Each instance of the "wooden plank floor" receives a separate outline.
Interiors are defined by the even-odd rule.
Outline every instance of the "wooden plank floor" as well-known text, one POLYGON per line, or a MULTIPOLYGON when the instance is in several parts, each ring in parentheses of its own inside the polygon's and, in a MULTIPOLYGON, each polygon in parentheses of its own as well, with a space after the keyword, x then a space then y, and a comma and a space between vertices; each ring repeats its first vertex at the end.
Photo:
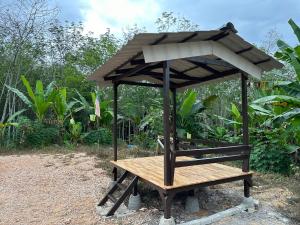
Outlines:
MULTIPOLYGON (((202 184, 207 183, 213 181, 218 181, 223 180, 229 178, 242 177, 246 175, 252 174, 251 172, 247 173, 241 171, 241 169, 217 163, 191 166, 185 167, 180 167, 175 169, 174 182, 172 186, 164 186, 163 160, 163 156, 156 156, 154 157, 148 157, 127 159, 115 161, 111 161, 114 165, 120 168, 128 171, 133 174, 138 176, 144 180, 149 182, 163 189, 173 189, 198 184, 202 184)), ((186 157, 177 157, 177 160, 187 160, 192 158, 186 157)))

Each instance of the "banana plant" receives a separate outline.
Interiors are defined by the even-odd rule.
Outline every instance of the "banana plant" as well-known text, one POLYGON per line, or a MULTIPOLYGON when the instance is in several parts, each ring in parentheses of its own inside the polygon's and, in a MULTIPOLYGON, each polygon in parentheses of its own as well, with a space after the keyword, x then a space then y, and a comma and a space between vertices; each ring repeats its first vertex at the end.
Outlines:
MULTIPOLYGON (((18 125, 18 123, 12 121, 16 120, 15 119, 15 118, 22 114, 22 113, 26 111, 26 109, 22 109, 22 110, 16 112, 7 119, 6 122, 0 122, 0 140, 4 140, 5 130, 8 127, 17 127, 18 125)), ((2 142, 2 141, 0 142, 1 144, 2 142)))
POLYGON ((47 87, 45 91, 43 85, 42 81, 38 80, 36 82, 36 87, 34 92, 32 88, 25 76, 21 76, 21 81, 22 79, 23 84, 26 88, 28 97, 23 93, 17 89, 9 86, 6 86, 9 90, 16 94, 29 108, 31 108, 34 113, 39 121, 43 120, 47 112, 52 104, 52 101, 55 95, 54 88, 54 82, 51 82, 47 87))
MULTIPOLYGON (((95 114, 95 107, 96 93, 94 92, 91 93, 92 102, 91 103, 83 96, 76 90, 76 92, 79 98, 74 98, 74 102, 73 105, 76 105, 74 112, 81 112, 81 111, 85 112, 87 116, 90 116, 95 114)), ((100 106, 101 114, 100 118, 98 120, 100 125, 110 125, 111 122, 113 117, 113 113, 110 107, 111 101, 107 100, 104 100, 100 102, 100 106)))
POLYGON ((210 107, 217 98, 217 96, 216 95, 212 95, 202 100, 197 99, 197 94, 194 90, 190 90, 183 94, 184 95, 179 96, 178 106, 177 107, 177 123, 178 127, 177 131, 179 137, 184 137, 187 132, 192 133, 194 133, 193 130, 195 126, 194 119, 198 114, 202 112, 206 109, 210 107))
POLYGON ((67 118, 71 115, 71 110, 76 103, 75 101, 67 102, 67 89, 65 88, 58 88, 60 89, 55 89, 54 92, 55 92, 53 100, 53 108, 59 122, 62 124, 65 120, 67 118))
MULTIPOLYGON (((275 54, 277 58, 286 62, 290 64, 294 69, 296 76, 295 81, 291 82, 285 82, 276 86, 282 90, 282 95, 274 95, 268 96, 258 99, 254 101, 255 104, 264 105, 272 105, 274 110, 277 115, 273 119, 274 122, 278 124, 289 121, 293 124, 300 124, 300 45, 298 45, 294 48, 290 46, 282 40, 278 40, 277 44, 279 49, 275 54), (280 111, 276 111, 276 109, 280 109, 280 111)), ((290 18, 289 23, 295 34, 300 44, 300 27, 290 18)))

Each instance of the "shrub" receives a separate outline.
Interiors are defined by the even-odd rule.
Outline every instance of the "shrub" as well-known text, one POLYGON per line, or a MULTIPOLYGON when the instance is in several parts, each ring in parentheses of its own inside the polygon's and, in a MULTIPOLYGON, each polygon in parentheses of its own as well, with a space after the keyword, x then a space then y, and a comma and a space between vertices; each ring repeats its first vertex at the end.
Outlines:
POLYGON ((257 133, 256 134, 256 138, 251 142, 254 143, 250 159, 251 168, 260 172, 270 172, 279 173, 287 175, 292 172, 292 160, 287 147, 282 129, 274 129, 272 130, 263 130, 257 133))
POLYGON ((94 143, 103 144, 111 144, 112 142, 112 136, 111 131, 105 128, 98 128, 100 129, 91 131, 84 136, 83 141, 86 144, 96 144, 94 143))
POLYGON ((139 134, 137 134, 133 136, 133 144, 137 145, 145 149, 149 149, 151 148, 155 149, 156 148, 156 144, 157 144, 155 139, 151 137, 150 136, 147 132, 142 132, 139 134))
POLYGON ((37 121, 32 121, 26 117, 20 117, 18 121, 17 136, 17 141, 19 144, 23 144, 25 146, 44 146, 58 143, 60 139, 59 128, 58 126, 52 125, 46 125, 41 122, 37 121))

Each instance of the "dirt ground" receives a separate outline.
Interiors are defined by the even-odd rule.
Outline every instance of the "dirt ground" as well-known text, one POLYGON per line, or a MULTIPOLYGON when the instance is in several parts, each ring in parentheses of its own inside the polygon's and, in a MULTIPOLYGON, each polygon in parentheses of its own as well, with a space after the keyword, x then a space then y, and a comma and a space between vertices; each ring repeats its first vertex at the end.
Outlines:
MULTIPOLYGON (((141 186, 143 204, 143 208, 139 211, 124 217, 104 218, 97 214, 95 206, 104 193, 110 181, 106 171, 98 166, 100 161, 97 157, 83 153, 72 153, 68 154, 32 154, 0 156, 0 225, 25 225, 29 224, 38 225, 56 225, 80 224, 84 225, 103 224, 157 224, 163 212, 161 206, 157 192, 141 186)), ((295 220, 291 219, 284 215, 292 215, 283 210, 299 204, 299 199, 286 187, 272 187, 269 181, 262 185, 258 185, 253 188, 253 197, 261 201, 258 211, 241 214, 227 218, 218 224, 281 224, 300 224, 295 220)), ((239 204, 242 199, 242 186, 240 182, 216 186, 205 192, 200 193, 199 197, 201 209, 199 213, 188 215, 184 213, 183 196, 179 195, 175 199, 172 211, 177 223, 211 214, 217 211, 239 204)))

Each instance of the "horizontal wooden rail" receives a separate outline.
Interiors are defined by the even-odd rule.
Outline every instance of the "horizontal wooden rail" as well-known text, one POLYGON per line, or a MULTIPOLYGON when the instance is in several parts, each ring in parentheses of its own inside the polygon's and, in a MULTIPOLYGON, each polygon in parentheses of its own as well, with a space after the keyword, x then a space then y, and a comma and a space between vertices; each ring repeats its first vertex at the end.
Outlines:
POLYGON ((250 156, 247 154, 240 154, 236 155, 226 156, 220 157, 204 158, 200 159, 190 160, 179 161, 175 162, 175 167, 182 167, 189 166, 206 164, 213 163, 217 163, 221 162, 230 161, 241 160, 246 159, 250 156))
POLYGON ((229 146, 233 145, 233 143, 225 142, 217 140, 209 139, 211 140, 207 139, 193 139, 179 138, 179 143, 180 141, 187 142, 198 143, 206 145, 223 146, 229 146))
POLYGON ((198 149, 184 150, 176 151, 176 156, 199 156, 205 154, 220 154, 224 153, 224 154, 232 152, 247 153, 249 153, 250 149, 250 146, 248 145, 236 145, 234 146, 219 147, 213 148, 206 148, 198 149))

